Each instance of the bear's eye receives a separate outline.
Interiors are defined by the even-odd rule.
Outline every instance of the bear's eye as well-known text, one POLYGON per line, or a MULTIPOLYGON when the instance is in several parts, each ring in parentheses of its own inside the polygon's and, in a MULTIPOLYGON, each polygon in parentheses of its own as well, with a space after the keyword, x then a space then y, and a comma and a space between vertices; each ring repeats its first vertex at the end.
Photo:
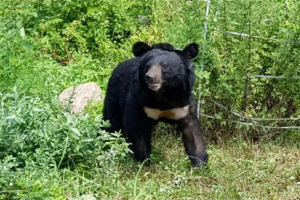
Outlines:
POLYGON ((159 64, 163 67, 167 67, 168 66, 166 62, 162 62, 159 64))

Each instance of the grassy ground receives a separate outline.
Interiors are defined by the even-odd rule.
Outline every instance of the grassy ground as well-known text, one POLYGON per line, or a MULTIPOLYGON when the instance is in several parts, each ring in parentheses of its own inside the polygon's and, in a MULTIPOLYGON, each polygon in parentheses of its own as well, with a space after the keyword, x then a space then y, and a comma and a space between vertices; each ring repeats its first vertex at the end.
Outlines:
POLYGON ((114 199, 300 199, 300 151, 294 145, 284 146, 276 144, 270 141, 266 141, 255 144, 249 142, 237 140, 230 142, 217 145, 209 145, 208 150, 210 157, 209 163, 206 168, 192 169, 183 149, 180 137, 173 134, 163 136, 159 129, 155 134, 152 159, 153 164, 149 167, 145 167, 138 165, 132 161, 127 161, 118 165, 117 170, 119 177, 113 177, 103 180, 102 175, 97 173, 97 170, 89 171, 88 178, 83 178, 84 175, 77 176, 73 176, 74 181, 65 188, 65 194, 69 193, 69 197, 75 195, 73 191, 80 191, 92 194, 99 199, 107 198, 114 199))
MULTIPOLYGON (((67 144, 59 148, 43 152, 43 146, 36 150, 36 154, 31 154, 25 151, 19 156, 26 156, 25 166, 20 166, 9 156, 0 162, 0 200, 17 199, 27 200, 51 199, 60 200, 64 199, 77 200, 82 199, 86 200, 103 199, 296 199, 300 199, 300 142, 298 134, 294 132, 290 133, 286 132, 274 139, 270 140, 263 139, 255 143, 237 137, 230 140, 208 145, 208 152, 210 156, 208 167, 193 169, 184 151, 180 136, 173 133, 171 129, 165 126, 159 126, 154 133, 153 142, 153 153, 151 157, 152 164, 147 166, 134 162, 128 153, 122 158, 118 160, 113 151, 93 157, 98 166, 90 165, 91 159, 68 166, 51 163, 47 164, 47 155, 63 149, 70 161, 74 155, 81 155, 76 151, 68 151, 69 148, 79 148, 80 146, 73 147, 67 144), (31 157, 36 155, 41 158, 38 160, 31 157)), ((115 148, 122 148, 116 144, 114 144, 115 148)), ((70 139, 74 144, 78 141, 70 139)), ((95 156, 92 154, 85 154, 89 156, 95 156)))

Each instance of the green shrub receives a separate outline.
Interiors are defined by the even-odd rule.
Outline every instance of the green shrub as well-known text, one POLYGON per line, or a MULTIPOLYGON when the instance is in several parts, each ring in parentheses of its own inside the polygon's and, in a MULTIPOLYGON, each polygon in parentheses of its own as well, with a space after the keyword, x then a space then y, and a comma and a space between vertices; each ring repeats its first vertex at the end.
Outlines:
POLYGON ((99 166, 108 161, 112 162, 121 158, 126 155, 127 149, 127 145, 124 140, 119 134, 110 134, 103 131, 99 130, 99 126, 105 125, 101 121, 101 117, 97 115, 92 118, 87 114, 80 116, 73 115, 68 112, 62 112, 55 103, 43 103, 39 97, 19 96, 16 90, 13 94, 0 94, 1 105, 0 144, 0 158, 2 159, 7 156, 11 156, 16 159, 19 168, 27 165, 40 166, 49 166, 57 168, 65 166, 73 166, 79 163, 91 166, 99 166))

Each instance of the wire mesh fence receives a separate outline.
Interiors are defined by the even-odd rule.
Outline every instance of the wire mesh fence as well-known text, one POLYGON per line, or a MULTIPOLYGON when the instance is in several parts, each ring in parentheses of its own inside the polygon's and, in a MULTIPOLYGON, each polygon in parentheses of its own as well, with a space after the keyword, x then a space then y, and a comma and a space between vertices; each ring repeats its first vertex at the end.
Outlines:
POLYGON ((243 0, 238 1, 228 0, 211 1, 207 0, 203 26, 203 42, 200 73, 206 73, 206 76, 201 76, 198 88, 198 114, 204 123, 213 126, 206 119, 211 119, 230 124, 237 124, 266 130, 277 129, 300 129, 300 62, 300 16, 296 13, 300 13, 300 3, 296 1, 265 1, 243 0), (210 89, 202 91, 206 87, 210 89))

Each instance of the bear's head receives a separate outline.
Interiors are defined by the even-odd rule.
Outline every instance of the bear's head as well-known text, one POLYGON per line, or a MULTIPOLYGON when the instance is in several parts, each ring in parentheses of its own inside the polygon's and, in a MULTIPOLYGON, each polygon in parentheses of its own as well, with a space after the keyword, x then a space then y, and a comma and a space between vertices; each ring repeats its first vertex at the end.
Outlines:
POLYGON ((191 60, 197 56, 199 52, 199 48, 198 44, 194 43, 189 44, 182 50, 176 50, 171 44, 167 43, 163 43, 155 44, 151 46, 143 42, 138 42, 133 45, 133 52, 135 56, 139 58, 139 80, 149 89, 156 92, 173 90, 174 91, 187 90, 187 89, 191 90, 193 86, 194 82, 194 76, 193 65, 191 60))

